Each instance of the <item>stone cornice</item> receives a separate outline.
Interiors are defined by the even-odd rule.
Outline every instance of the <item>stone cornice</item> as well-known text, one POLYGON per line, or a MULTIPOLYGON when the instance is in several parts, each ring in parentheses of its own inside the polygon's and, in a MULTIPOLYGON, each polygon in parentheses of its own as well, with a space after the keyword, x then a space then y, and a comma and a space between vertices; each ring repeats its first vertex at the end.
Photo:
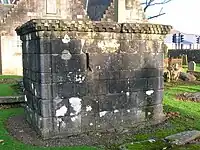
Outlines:
POLYGON ((107 32, 126 33, 132 33, 151 34, 158 34, 165 35, 169 33, 172 28, 172 26, 168 25, 152 24, 148 23, 124 23, 106 22, 78 21, 71 21, 71 22, 64 20, 56 20, 52 19, 50 20, 38 19, 34 19, 27 22, 21 26, 16 28, 16 31, 18 35, 23 35, 31 32, 40 31, 69 31, 88 32, 107 32))

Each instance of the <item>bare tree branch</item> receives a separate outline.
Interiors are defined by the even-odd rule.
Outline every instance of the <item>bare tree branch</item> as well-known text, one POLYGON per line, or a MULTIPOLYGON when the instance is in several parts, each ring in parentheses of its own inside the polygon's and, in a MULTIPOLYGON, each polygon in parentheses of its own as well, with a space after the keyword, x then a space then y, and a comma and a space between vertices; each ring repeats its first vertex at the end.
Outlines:
POLYGON ((170 2, 171 1, 173 0, 163 0, 160 2, 156 2, 156 0, 146 0, 146 2, 141 3, 141 5, 145 5, 144 10, 145 13, 147 9, 147 8, 151 6, 158 5, 162 5, 170 2))
MULTIPOLYGON (((149 7, 157 5, 163 5, 168 3, 172 1, 173 0, 158 0, 161 2, 159 2, 156 0, 146 0, 144 1, 140 4, 144 6, 144 12, 146 12, 149 7)), ((163 7, 161 7, 159 14, 152 16, 146 19, 151 19, 167 14, 162 12, 163 11, 163 7)))
POLYGON ((163 13, 153 16, 147 18, 148 20, 159 17, 160 16, 165 15, 167 13, 163 13))

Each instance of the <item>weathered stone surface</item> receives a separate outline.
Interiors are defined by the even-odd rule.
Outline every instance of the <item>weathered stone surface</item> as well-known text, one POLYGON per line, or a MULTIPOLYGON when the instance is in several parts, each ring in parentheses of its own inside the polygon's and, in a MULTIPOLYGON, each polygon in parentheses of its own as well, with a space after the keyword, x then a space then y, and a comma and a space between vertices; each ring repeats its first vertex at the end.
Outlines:
POLYGON ((188 73, 180 72, 179 78, 185 81, 195 81, 196 79, 196 78, 192 73, 188 73))
POLYGON ((194 61, 190 61, 188 64, 188 70, 191 71, 195 71, 196 69, 196 63, 194 61))
POLYGON ((16 103, 20 103, 23 102, 21 103, 25 102, 24 97, 25 96, 1 96, 0 99, 0 104, 7 104, 16 103))
POLYGON ((177 95, 177 98, 180 100, 187 100, 195 102, 200 102, 200 92, 196 92, 198 93, 182 93, 177 95))
POLYGON ((23 46, 24 70, 24 80, 25 94, 27 98, 26 115, 27 120, 34 126, 35 130, 45 138, 74 135, 92 131, 95 132, 104 132, 124 129, 135 126, 142 123, 157 123, 163 120, 163 116, 162 100, 163 94, 163 51, 160 49, 162 42, 155 42, 155 40, 160 41, 159 37, 164 35, 171 28, 166 26, 135 24, 101 23, 102 22, 71 22, 60 20, 31 20, 16 30, 21 35, 22 43, 29 46, 23 46), (152 38, 145 36, 145 33, 155 33, 150 31, 148 27, 164 29, 159 32, 160 36, 152 36, 152 38), (126 47, 127 43, 131 43, 131 47, 126 47), (144 33, 140 37, 139 33, 144 33))
POLYGON ((178 145, 184 145, 189 142, 199 137, 200 137, 200 131, 194 130, 190 131, 186 131, 172 135, 169 136, 165 138, 167 140, 173 144, 178 145))

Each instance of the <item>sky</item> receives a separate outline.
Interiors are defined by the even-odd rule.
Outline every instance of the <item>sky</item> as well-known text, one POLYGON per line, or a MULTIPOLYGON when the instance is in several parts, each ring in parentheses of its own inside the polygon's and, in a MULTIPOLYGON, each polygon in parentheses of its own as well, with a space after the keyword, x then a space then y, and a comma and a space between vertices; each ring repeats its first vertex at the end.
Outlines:
MULTIPOLYGON (((159 23, 163 24, 172 25, 175 30, 178 30, 182 32, 194 34, 200 34, 200 17, 198 17, 200 14, 200 0, 173 0, 169 3, 162 6, 164 6, 163 11, 167 14, 160 17, 151 20, 152 23, 159 23)), ((158 14, 160 10, 161 6, 155 6, 153 7, 152 7, 148 10, 147 15, 150 16, 153 14, 158 14)), ((156 0, 158 1, 160 0, 156 0)))

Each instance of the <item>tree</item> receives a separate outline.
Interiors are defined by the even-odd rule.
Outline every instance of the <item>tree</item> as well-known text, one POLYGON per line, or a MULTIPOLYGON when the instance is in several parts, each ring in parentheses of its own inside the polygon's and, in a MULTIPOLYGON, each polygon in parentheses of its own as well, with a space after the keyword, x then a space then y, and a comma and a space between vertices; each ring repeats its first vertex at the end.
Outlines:
POLYGON ((154 6, 159 5, 161 5, 161 8, 158 14, 148 17, 147 19, 151 19, 156 18, 160 16, 167 14, 163 12, 163 5, 168 3, 172 1, 173 0, 142 0, 144 1, 140 4, 144 7, 144 12, 147 12, 147 9, 154 6))

